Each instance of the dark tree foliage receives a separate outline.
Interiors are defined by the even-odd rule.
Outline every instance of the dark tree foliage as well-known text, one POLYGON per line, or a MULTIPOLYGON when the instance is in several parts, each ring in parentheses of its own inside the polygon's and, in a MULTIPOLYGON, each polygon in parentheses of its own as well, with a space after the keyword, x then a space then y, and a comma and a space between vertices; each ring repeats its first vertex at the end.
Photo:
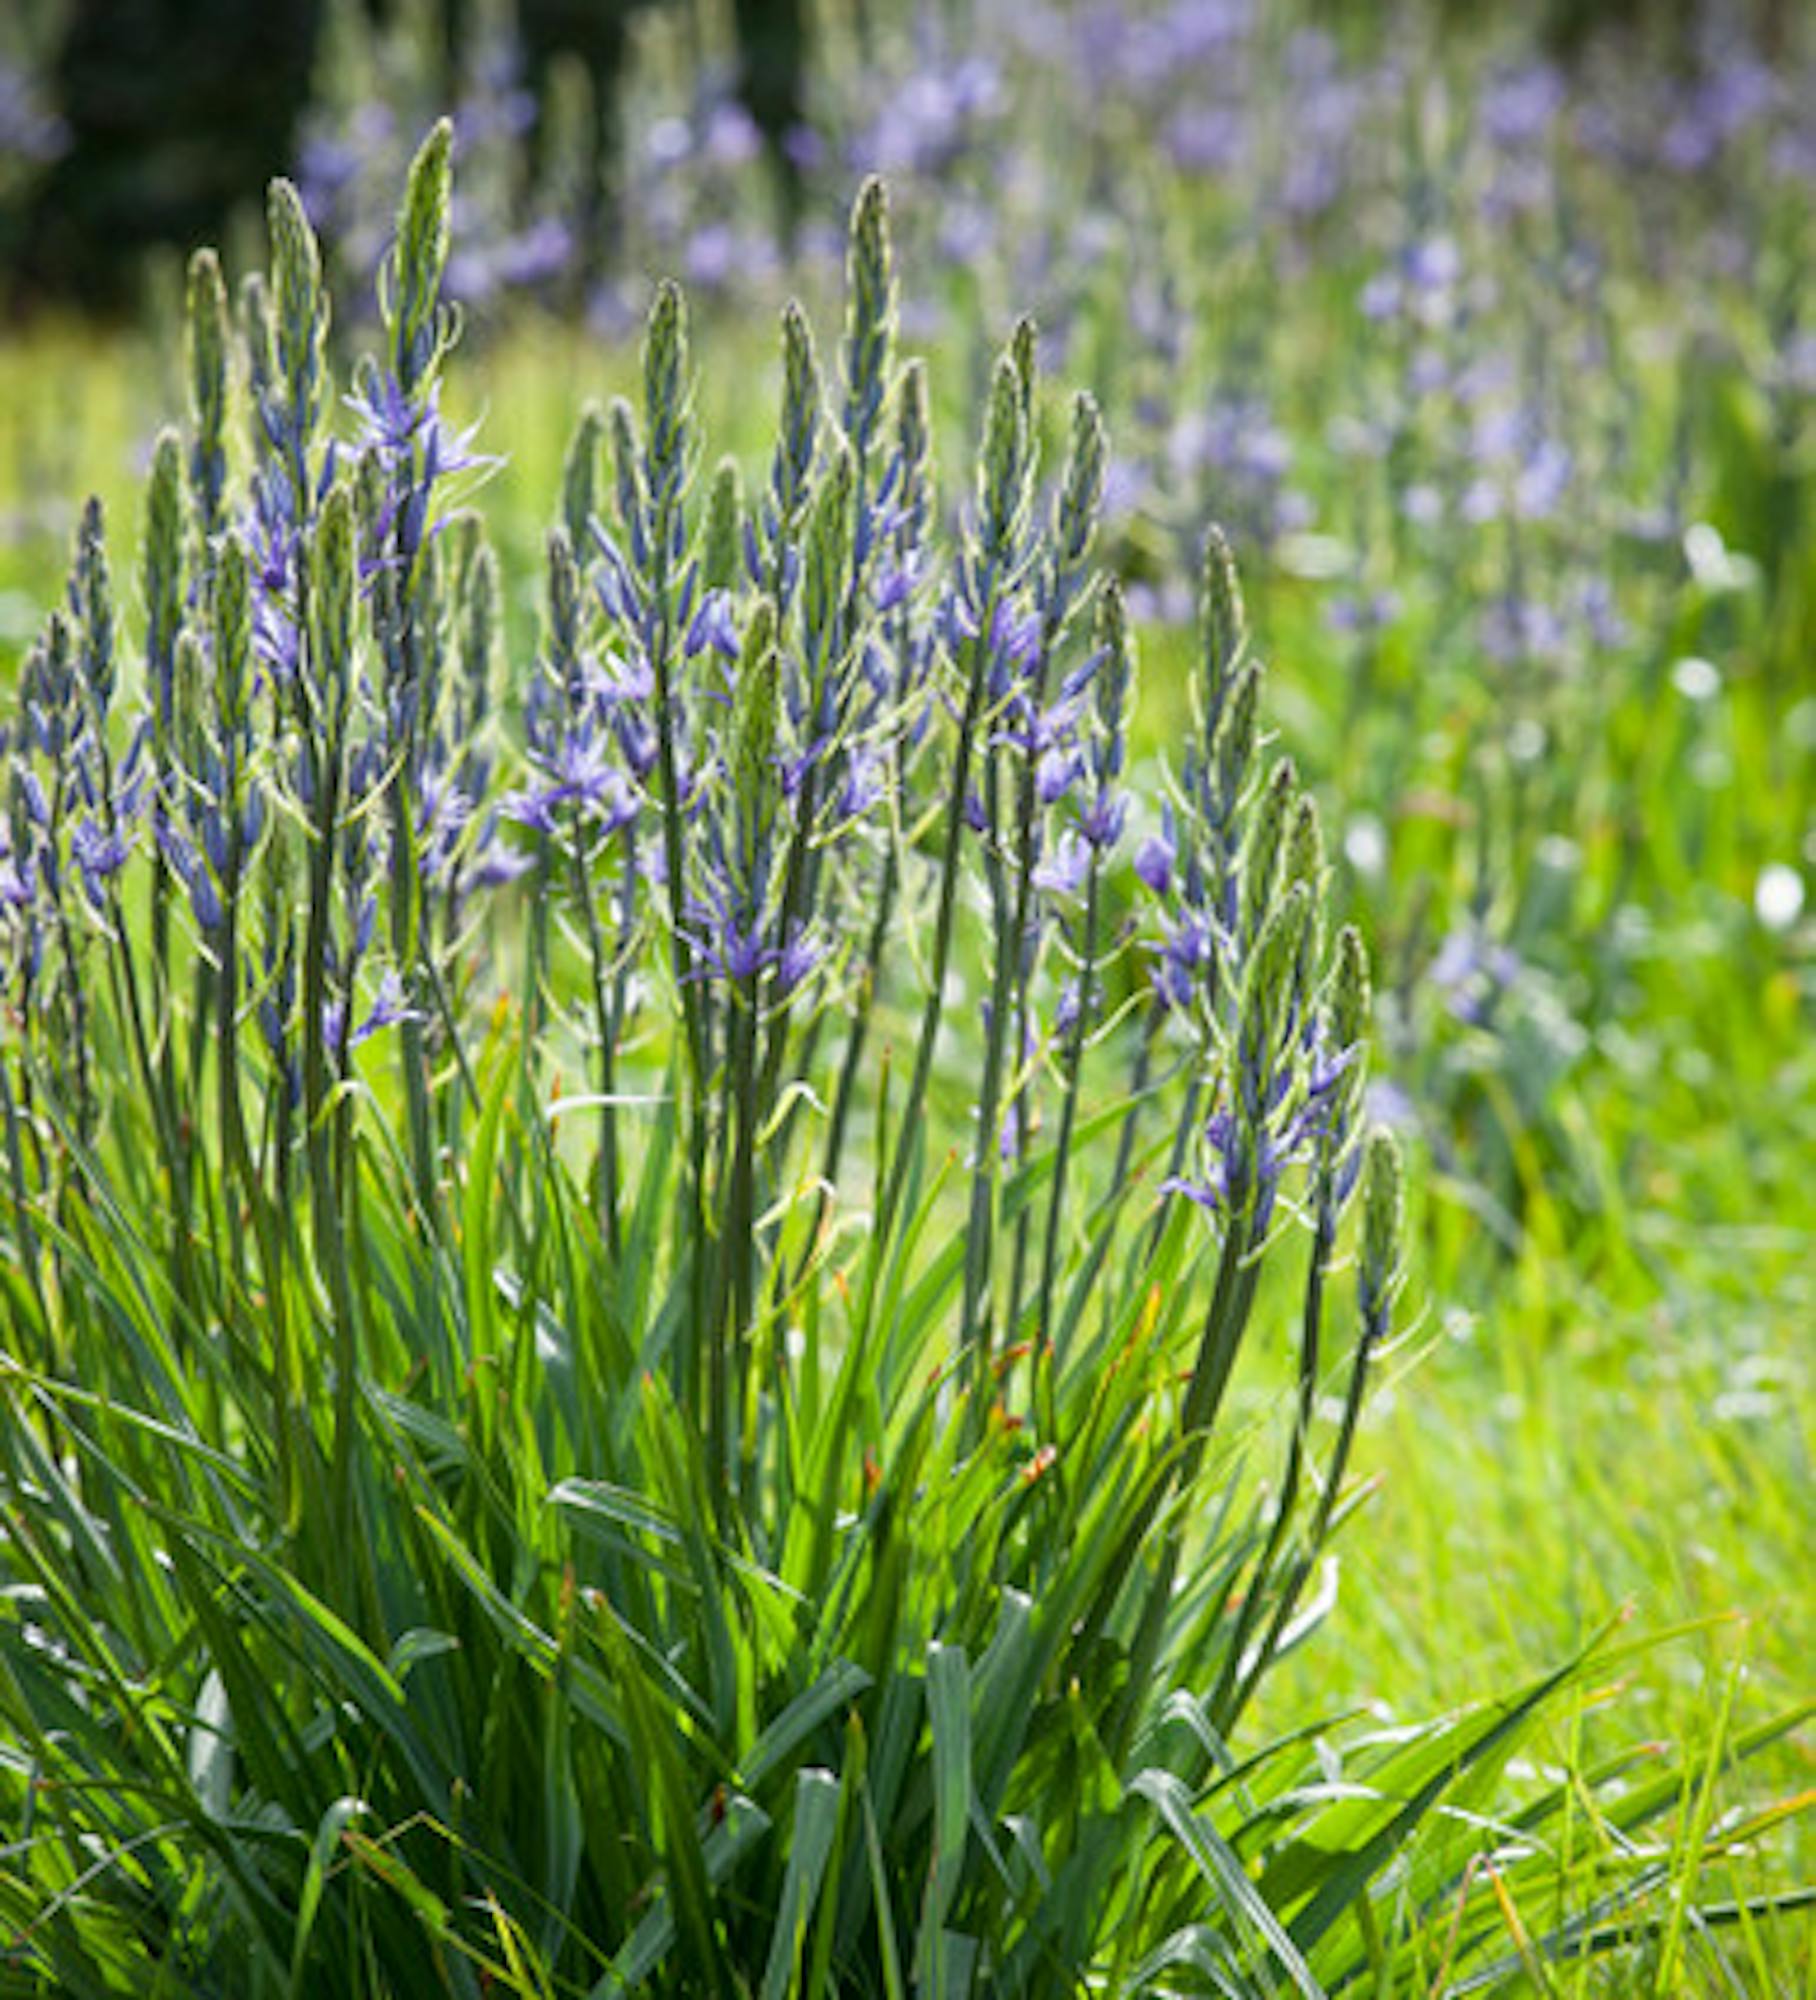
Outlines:
POLYGON ((218 237, 231 207, 289 165, 297 116, 306 97, 319 8, 316 0, 70 0, 66 30, 52 70, 53 94, 69 130, 70 146, 40 185, 27 223, 23 262, 29 286, 76 293, 101 305, 122 304, 138 251, 158 242, 186 244, 218 237))
POLYGON ((805 123, 804 86, 808 60, 808 24, 805 0, 733 0, 739 50, 739 94, 761 133, 778 185, 785 229, 791 229, 800 205, 800 174, 789 140, 805 123))
MULTIPOLYGON (((321 0, 69 0, 65 32, 52 69, 52 93, 69 131, 69 148, 39 185, 23 225, 19 273, 28 291, 73 294, 103 308, 127 303, 140 252, 155 244, 187 245, 221 237, 230 211, 291 165, 298 119, 308 99, 321 0)), ((665 0, 516 0, 527 84, 544 106, 557 62, 578 61, 587 73, 593 110, 585 183, 593 192, 591 212, 574 218, 595 259, 609 259, 620 140, 619 109, 635 16, 665 0)), ((804 0, 734 0, 738 91, 765 140, 787 227, 799 206, 799 176, 788 138, 803 121, 809 35, 804 0)), ((440 0, 442 38, 450 98, 456 87, 470 0, 440 0)), ((546 119, 531 134, 533 178, 546 119)), ((391 13, 390 0, 367 0, 377 19, 391 13)))

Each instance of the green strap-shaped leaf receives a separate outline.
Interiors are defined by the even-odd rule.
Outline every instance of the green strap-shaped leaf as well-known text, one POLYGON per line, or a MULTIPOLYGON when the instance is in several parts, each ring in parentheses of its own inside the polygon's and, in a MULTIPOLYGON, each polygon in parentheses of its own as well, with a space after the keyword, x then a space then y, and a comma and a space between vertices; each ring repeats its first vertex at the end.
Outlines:
POLYGON ((801 1991, 801 1958, 838 1824, 840 1788, 832 1773, 819 1767, 797 1772, 793 1836, 762 1991, 763 2000, 778 2000, 801 1991))

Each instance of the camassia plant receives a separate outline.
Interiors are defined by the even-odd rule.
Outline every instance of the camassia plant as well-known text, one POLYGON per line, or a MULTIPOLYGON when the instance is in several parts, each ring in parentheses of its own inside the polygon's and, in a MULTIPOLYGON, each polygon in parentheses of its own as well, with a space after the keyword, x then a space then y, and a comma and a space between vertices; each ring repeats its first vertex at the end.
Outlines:
POLYGON ((231 313, 210 254, 190 273, 190 426, 154 452, 133 629, 94 506, 4 732, 0 1556, 0 1953, 7 1991, 84 1995, 877 1994, 1396 1991, 1441 1912, 1448 1964, 1480 1963, 1506 1942, 1479 1857, 1554 1879, 1550 1796, 1510 1835, 1479 1812, 1551 1682, 1420 1731, 1244 1742, 1271 1667, 1319 1621, 1364 1388, 1394 1309, 1402 1185, 1392 1144, 1358 1126, 1369 993, 1359 939, 1327 929, 1318 813, 1264 746, 1230 555, 1208 539, 1192 730, 1164 801, 1129 797, 1124 754, 1136 659, 1119 592, 1090 561, 1106 444, 1089 397, 1044 485, 1032 327, 1018 327, 994 370, 962 525, 939 525, 924 373, 898 358, 884 191, 858 197, 837 379, 791 309, 775 452, 754 498, 730 464, 702 483, 682 297, 660 289, 646 329, 641 405, 583 417, 570 454, 535 661, 501 676, 499 567, 459 494, 482 464, 442 418, 450 132, 417 156, 381 288, 384 352, 360 364, 336 420, 317 247, 292 189, 272 189, 269 266, 231 313), (1296 1357, 1281 1425, 1232 1431, 1232 1378, 1257 1332, 1296 1357), (251 419, 243 478, 228 440, 242 372, 251 419))

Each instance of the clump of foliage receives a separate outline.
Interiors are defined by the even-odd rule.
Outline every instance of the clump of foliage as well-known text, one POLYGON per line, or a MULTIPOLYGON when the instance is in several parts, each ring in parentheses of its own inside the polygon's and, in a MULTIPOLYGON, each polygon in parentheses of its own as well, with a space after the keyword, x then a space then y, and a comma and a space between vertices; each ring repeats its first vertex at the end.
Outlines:
POLYGON ((682 296, 660 290, 645 335, 642 404, 583 416, 570 454, 534 664, 501 678, 498 566, 458 492, 484 465, 442 419, 450 133, 417 155, 381 288, 382 350, 356 369, 337 436, 318 245, 290 187, 271 192, 271 263, 231 313, 213 257, 191 267, 189 433, 160 440, 150 474, 136 633, 120 615, 100 509, 91 507, 5 734, 0 906, 3 1313, 0 1907, 12 1990, 88 1994, 1392 1992, 1441 1965, 1495 1973, 1511 1881, 1562 1912, 1531 1954, 1622 1941, 1625 1834, 1678 1799, 1675 1773, 1611 1804, 1587 1875, 1568 1822, 1587 1790, 1543 1791, 1498 1827, 1483 1814, 1541 1704, 1583 1668, 1420 1730, 1246 1739, 1271 1667, 1321 1621, 1351 1444, 1399 1287, 1400 1164, 1359 1119, 1370 998, 1360 940, 1328 925, 1318 811, 1266 747, 1229 551, 1207 542, 1191 727, 1166 799, 1130 798, 1123 761, 1136 651, 1118 589, 1091 565, 1107 445, 1087 396, 1046 486, 1032 327, 1018 326, 994 368, 961 525, 940 526, 922 367, 900 358, 884 193, 859 196, 837 375, 791 308, 774 457, 754 498, 729 463, 703 482, 682 296), (1231 1382, 1258 1334, 1295 1356, 1277 1462, 1232 1417, 1231 1382), (249 465, 231 471, 234 355, 250 392, 249 465))

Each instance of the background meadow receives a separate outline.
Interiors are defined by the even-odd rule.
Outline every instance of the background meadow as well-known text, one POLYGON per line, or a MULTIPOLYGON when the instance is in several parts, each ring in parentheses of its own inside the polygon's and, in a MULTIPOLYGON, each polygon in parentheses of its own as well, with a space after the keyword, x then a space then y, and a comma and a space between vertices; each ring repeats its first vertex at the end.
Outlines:
MULTIPOLYGON (((916 8, 854 4, 815 12, 796 121, 768 135, 740 96, 729 28, 711 8, 637 11, 607 186, 590 154, 589 76, 559 63, 537 112, 503 7, 471 6, 451 79, 427 14, 327 9, 309 104, 285 160, 323 244, 337 398, 378 324, 373 286, 410 158, 438 111, 455 116, 451 295, 465 309, 442 409, 499 461, 463 493, 499 555, 503 743, 522 744, 531 663, 547 645, 545 550, 581 405, 642 396, 645 320, 657 277, 687 286, 700 428, 760 491, 785 385, 776 313, 798 295, 835 371, 851 196, 869 171, 889 183, 902 353, 928 357, 933 516, 960 534, 995 359, 1020 312, 1038 323, 1043 502, 1067 457, 1070 390, 1098 399, 1110 450, 1095 557, 1121 584, 1141 656, 1126 759, 1136 797, 1161 797, 1194 716, 1198 543, 1210 520, 1229 536, 1266 680, 1266 730, 1322 813, 1331 921, 1356 924, 1375 967, 1367 1114, 1397 1134, 1407 1159, 1406 1284, 1352 1447, 1347 1508, 1307 1585, 1324 1622, 1271 1672, 1244 1727, 1270 1743, 1348 1716, 1406 1726, 1533 1682, 1619 1618, 1627 1649, 1544 1708, 1495 1799, 1465 1802, 1490 1823, 1561 1785, 1620 1866, 1652 1871, 1622 1950, 1541 1960, 1529 1943, 1592 1899, 1596 1864, 1499 1903, 1499 1936, 1467 1967, 1507 1992, 1811 1992, 1809 1790, 1810 1327, 1816 1323, 1816 285, 1816 48, 1797 10, 1665 9, 1566 38, 1414 10, 1262 8, 1234 1, 916 8), (1628 1840, 1589 1801, 1611 1769, 1616 1799, 1666 1773, 1669 1802, 1628 1840)), ((33 287, 0 337, 0 688, 10 696, 68 569, 84 498, 104 501, 124 624, 140 622, 135 558, 156 434, 188 419, 181 251, 141 259, 130 308, 92 317, 33 287)), ((25 9, 0 55, 0 193, 22 205, 70 146, 47 82, 57 11, 25 9)), ((1224 1414, 1230 1484, 1268 1481, 1289 1429, 1295 1353, 1278 1309, 1246 1347, 1224 1414)), ((1420 1941, 1353 1991, 1460 1993, 1430 1913, 1420 1941)), ((221 237, 230 285, 267 258, 256 189, 221 237)), ((237 479, 255 471, 238 377, 228 454, 237 479)), ((0 1957, 0 1981, 56 1992, 42 1966, 0 1957)), ((9 1858, 8 1922, 27 1935, 25 1867, 9 1858)), ((961 928, 960 974, 982 979, 988 946, 961 928)), ((1342 1730, 1318 1738, 1326 1781, 1342 1783, 1342 1730)), ((568 1968, 511 1990, 589 1990, 568 1968)), ((969 1114, 951 1078, 946 1130, 969 1114)))

